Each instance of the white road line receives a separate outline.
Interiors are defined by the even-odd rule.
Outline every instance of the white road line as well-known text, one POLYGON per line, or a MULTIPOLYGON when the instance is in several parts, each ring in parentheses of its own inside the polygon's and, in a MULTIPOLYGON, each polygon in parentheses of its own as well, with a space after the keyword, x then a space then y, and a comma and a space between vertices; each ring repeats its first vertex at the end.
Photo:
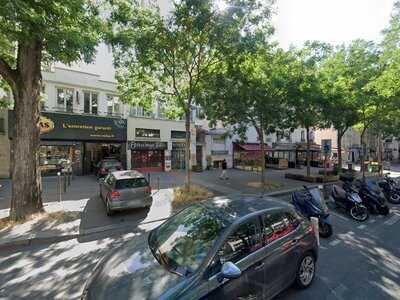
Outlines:
POLYGON ((383 223, 386 225, 393 225, 399 221, 400 219, 400 215, 396 214, 394 215, 389 219, 385 222, 383 223))
POLYGON ((356 227, 361 230, 362 230, 366 228, 368 226, 364 225, 360 225, 356 227))
POLYGON ((334 246, 335 246, 341 243, 341 240, 336 239, 332 241, 329 243, 329 245, 334 246))
POLYGON ((330 214, 335 215, 337 217, 341 218, 341 219, 346 221, 350 221, 350 219, 346 217, 345 217, 342 215, 338 213, 334 212, 331 210, 330 209, 330 214))

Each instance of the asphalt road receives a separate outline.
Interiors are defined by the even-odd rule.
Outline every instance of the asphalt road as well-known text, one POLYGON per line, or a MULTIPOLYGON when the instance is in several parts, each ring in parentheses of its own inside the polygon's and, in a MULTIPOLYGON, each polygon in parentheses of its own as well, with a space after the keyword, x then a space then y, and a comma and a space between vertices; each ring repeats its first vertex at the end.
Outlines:
MULTIPOLYGON (((366 223, 358 223, 348 218, 345 214, 332 210, 334 234, 330 239, 321 240, 321 246, 320 255, 317 266, 317 275, 311 288, 301 291, 293 287, 279 295, 276 299, 283 300, 294 299, 298 300, 345 299, 366 299, 381 300, 400 299, 400 237, 398 233, 400 229, 400 207, 392 208, 392 213, 388 217, 372 216, 366 223)), ((72 240, 50 245, 41 245, 15 248, 0 252, 0 299, 78 299, 82 291, 84 283, 96 263, 109 249, 120 246, 122 242, 136 237, 131 233, 110 238, 94 237, 87 239, 72 240)))

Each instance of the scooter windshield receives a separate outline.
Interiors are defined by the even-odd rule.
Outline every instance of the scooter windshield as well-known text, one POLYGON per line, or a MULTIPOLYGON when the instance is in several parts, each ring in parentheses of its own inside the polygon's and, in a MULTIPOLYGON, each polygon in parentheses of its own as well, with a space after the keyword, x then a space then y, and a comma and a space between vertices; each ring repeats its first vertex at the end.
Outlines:
POLYGON ((321 208, 322 211, 326 212, 328 208, 323 198, 322 198, 320 190, 317 188, 312 188, 314 189, 309 189, 309 191, 312 197, 311 198, 312 203, 317 207, 321 208))

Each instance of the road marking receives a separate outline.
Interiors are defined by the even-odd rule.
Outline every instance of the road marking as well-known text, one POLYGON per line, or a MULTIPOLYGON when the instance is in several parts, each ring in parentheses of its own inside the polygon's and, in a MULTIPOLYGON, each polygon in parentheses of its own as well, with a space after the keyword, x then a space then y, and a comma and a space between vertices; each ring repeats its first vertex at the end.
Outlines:
POLYGON ((331 214, 336 216, 337 217, 341 218, 341 219, 346 221, 350 221, 350 219, 346 217, 345 217, 342 215, 331 210, 330 212, 331 214))
POLYGON ((356 227, 361 230, 362 230, 366 228, 368 226, 364 225, 360 225, 356 227))
POLYGON ((367 222, 371 224, 376 222, 376 220, 372 219, 371 219, 367 222))
POLYGON ((399 221, 400 219, 400 215, 396 214, 394 215, 389 219, 385 222, 383 223, 386 225, 393 225, 399 221))
POLYGON ((341 240, 336 239, 332 241, 329 243, 329 245, 334 246, 335 246, 341 243, 341 240))

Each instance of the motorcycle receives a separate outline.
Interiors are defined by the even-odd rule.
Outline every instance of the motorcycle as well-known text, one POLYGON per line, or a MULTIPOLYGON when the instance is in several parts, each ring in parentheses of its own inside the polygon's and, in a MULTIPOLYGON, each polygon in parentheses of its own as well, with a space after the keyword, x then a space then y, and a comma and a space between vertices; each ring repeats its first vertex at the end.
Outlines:
POLYGON ((385 196, 388 201, 389 202, 393 204, 400 204, 400 187, 396 181, 392 178, 391 178, 386 174, 383 179, 383 180, 378 182, 379 187, 381 188, 385 196))
POLYGON ((328 208, 318 188, 314 188, 310 189, 304 186, 304 191, 297 191, 292 194, 292 203, 296 209, 298 211, 304 216, 308 218, 314 217, 318 218, 319 222, 319 235, 324 238, 330 237, 333 233, 331 220, 329 215, 328 208))
POLYGON ((385 197, 377 183, 370 179, 364 181, 357 180, 356 183, 359 188, 359 195, 363 201, 363 204, 369 209, 370 213, 375 214, 388 215, 390 211, 389 207, 386 203, 385 197))
POLYGON ((332 188, 331 196, 337 206, 347 211, 354 220, 362 222, 367 220, 369 217, 368 209, 362 204, 362 200, 358 194, 358 191, 354 187, 346 185, 345 184, 343 188, 337 185, 333 185, 332 188))

